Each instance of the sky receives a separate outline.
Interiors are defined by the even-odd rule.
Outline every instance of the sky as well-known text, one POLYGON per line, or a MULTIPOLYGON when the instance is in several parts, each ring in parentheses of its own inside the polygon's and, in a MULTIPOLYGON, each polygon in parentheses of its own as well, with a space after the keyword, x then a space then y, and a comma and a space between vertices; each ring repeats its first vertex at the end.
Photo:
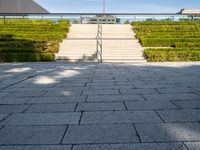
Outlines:
MULTIPOLYGON (((105 0, 106 2, 106 12, 109 13, 176 13, 180 11, 180 9, 185 8, 200 8, 200 0, 105 0)), ((103 10, 102 0, 36 0, 37 4, 38 3, 48 10, 49 12, 54 13, 101 13, 103 10)))

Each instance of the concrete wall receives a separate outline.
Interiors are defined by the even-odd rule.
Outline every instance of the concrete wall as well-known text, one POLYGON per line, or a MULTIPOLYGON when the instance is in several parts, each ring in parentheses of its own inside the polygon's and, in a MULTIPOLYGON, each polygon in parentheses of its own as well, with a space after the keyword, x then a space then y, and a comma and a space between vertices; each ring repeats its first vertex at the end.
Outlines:
POLYGON ((32 0, 0 0, 0 13, 48 13, 48 11, 32 0))

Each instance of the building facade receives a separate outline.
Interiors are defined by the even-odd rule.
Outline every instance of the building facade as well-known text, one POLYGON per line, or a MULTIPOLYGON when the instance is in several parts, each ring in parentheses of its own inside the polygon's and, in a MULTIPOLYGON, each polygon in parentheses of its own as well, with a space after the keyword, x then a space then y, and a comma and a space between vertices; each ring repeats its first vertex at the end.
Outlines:
POLYGON ((47 10, 38 4, 33 0, 0 0, 0 13, 50 13, 47 10))
POLYGON ((184 15, 184 14, 188 15, 187 14, 193 15, 192 14, 196 15, 200 15, 200 9, 182 9, 180 13, 184 15))
POLYGON ((117 18, 115 16, 109 15, 99 15, 101 16, 87 17, 81 17, 81 23, 86 24, 98 24, 98 22, 102 23, 103 24, 116 24, 117 22, 117 18))

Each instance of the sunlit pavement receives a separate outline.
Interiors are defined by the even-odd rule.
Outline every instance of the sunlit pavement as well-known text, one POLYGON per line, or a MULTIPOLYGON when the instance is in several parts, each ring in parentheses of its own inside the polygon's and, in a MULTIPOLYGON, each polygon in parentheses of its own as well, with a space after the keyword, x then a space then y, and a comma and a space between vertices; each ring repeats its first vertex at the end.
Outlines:
POLYGON ((0 149, 3 150, 200 150, 200 62, 182 63, 154 63, 132 64, 109 64, 87 63, 34 63, 0 64, 0 149))

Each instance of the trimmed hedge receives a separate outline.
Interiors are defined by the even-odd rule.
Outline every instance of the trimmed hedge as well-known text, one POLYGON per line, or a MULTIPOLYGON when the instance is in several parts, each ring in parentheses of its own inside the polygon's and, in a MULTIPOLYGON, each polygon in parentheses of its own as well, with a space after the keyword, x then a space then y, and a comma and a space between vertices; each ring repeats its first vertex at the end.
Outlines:
POLYGON ((140 39, 141 44, 146 47, 179 47, 180 43, 185 43, 182 45, 189 45, 189 47, 195 46, 198 44, 191 44, 194 43, 199 43, 200 41, 200 22, 196 22, 188 21, 182 22, 159 21, 155 22, 137 22, 132 23, 133 27, 133 29, 136 33, 136 37, 140 39), (191 43, 189 44, 184 44, 186 43, 191 43))
POLYGON ((140 40, 141 44, 145 47, 174 47, 179 45, 176 43, 194 43, 192 44, 196 43, 200 43, 200 38, 163 38, 165 37, 161 38, 162 37, 158 38, 160 37, 156 38, 158 37, 154 38, 145 38, 141 37, 140 40))
POLYGON ((50 62, 55 60, 55 55, 52 53, 0 53, 0 62, 50 62))
POLYGON ((148 62, 157 62, 174 61, 199 61, 200 59, 200 49, 146 49, 144 53, 146 58, 148 62))
POLYGON ((55 57, 53 53, 57 53, 59 49, 59 44, 63 39, 67 37, 67 34, 69 31, 70 22, 67 20, 51 21, 53 20, 39 20, 19 19, 0 19, 0 62, 14 62, 41 61, 51 61, 55 60, 55 57))
POLYGON ((173 48, 166 49, 162 48, 156 49, 146 49, 145 51, 145 55, 148 61, 152 62, 156 61, 162 61, 160 62, 169 61, 200 61, 200 22, 186 21, 182 22, 164 21, 157 21, 155 22, 136 22, 132 23, 133 27, 133 29, 136 33, 136 37, 139 38, 141 44, 145 47, 171 47, 173 48))
POLYGON ((50 53, 57 53, 59 48, 59 42, 57 41, 35 41, 21 40, 18 40, 14 41, 6 41, 0 42, 0 53, 18 53, 50 53))

